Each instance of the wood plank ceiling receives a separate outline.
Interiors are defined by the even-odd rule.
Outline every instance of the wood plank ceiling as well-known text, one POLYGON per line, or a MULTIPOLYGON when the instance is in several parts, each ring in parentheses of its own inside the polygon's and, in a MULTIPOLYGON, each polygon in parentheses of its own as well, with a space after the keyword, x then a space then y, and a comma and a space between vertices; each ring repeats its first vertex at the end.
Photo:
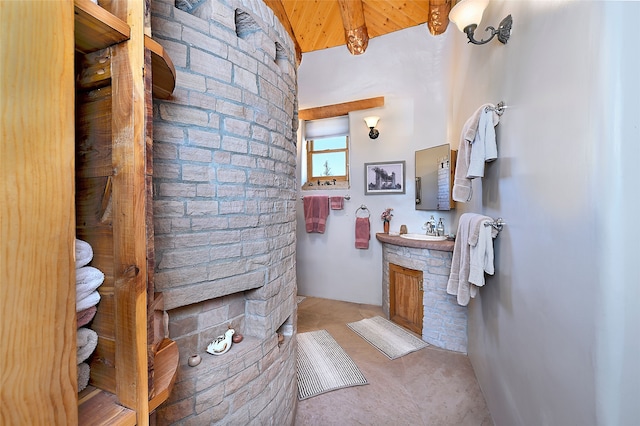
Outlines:
POLYGON ((355 55, 365 52, 369 39, 410 27, 428 23, 429 31, 435 35, 443 34, 449 22, 448 14, 454 0, 265 0, 297 43, 298 54, 314 51, 346 44, 350 52, 355 55))

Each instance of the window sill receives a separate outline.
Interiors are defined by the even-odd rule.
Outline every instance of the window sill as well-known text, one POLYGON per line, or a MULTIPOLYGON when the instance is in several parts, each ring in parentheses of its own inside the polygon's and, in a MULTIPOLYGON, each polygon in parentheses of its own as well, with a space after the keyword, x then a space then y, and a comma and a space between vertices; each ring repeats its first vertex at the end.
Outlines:
POLYGON ((301 188, 303 190, 340 190, 349 189, 350 187, 349 182, 342 182, 338 181, 334 184, 328 185, 323 185, 321 180, 321 184, 319 185, 315 182, 308 182, 304 184, 301 188))

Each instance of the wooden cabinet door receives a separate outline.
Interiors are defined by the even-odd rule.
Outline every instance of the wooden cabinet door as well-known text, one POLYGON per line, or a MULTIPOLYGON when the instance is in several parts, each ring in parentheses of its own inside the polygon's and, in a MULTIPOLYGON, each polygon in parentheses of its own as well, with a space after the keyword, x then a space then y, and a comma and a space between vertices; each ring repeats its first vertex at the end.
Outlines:
POLYGON ((402 267, 394 264, 389 264, 389 278, 390 286, 389 290, 390 310, 390 319, 394 322, 422 336, 423 316, 423 272, 402 267))

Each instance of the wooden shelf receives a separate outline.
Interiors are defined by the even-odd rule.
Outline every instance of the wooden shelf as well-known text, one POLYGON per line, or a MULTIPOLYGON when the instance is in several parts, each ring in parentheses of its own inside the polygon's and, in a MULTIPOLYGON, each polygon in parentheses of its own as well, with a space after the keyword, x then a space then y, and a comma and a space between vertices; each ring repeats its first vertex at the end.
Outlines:
POLYGON ((144 46, 152 52, 152 68, 153 90, 153 96, 162 99, 168 99, 171 95, 175 87, 176 77, 176 73, 175 68, 169 56, 161 45, 145 34, 144 46))
MULTIPOLYGON (((143 296, 147 289, 149 276, 144 267, 153 245, 145 238, 136 238, 150 229, 141 206, 150 205, 142 197, 150 197, 151 163, 145 156, 149 153, 151 134, 151 97, 169 99, 175 87, 176 72, 172 61, 162 46, 135 28, 144 21, 144 2, 140 0, 118 0, 113 9, 123 20, 89 0, 74 0, 74 22, 76 61, 78 72, 76 91, 77 100, 76 138, 80 154, 76 161, 76 231, 94 246, 94 261, 99 263, 111 287, 103 297, 93 325, 99 336, 97 361, 92 366, 91 387, 78 395, 78 416, 80 425, 135 425, 137 420, 143 424, 151 411, 168 399, 176 379, 179 357, 177 343, 151 334, 156 350, 151 361, 146 352, 148 324, 129 312, 145 314, 149 309, 143 296), (137 265, 136 274, 128 275, 113 266, 120 264, 137 265), (142 377, 150 373, 154 375, 148 383, 141 383, 142 377), (136 99, 135 93, 144 93, 144 99, 136 99), (113 164, 118 164, 118 174, 113 174, 113 164), (108 208, 114 211, 105 216, 108 208), (145 122, 146 126, 136 125, 145 122)), ((151 311, 162 310, 161 298, 151 311)))
POLYGON ((136 412, 118 404, 116 396, 110 393, 91 386, 89 386, 80 393, 78 397, 78 424, 96 426, 103 425, 132 426, 136 425, 136 412))
POLYGON ((75 22, 75 49, 87 54, 130 39, 130 29, 129 25, 103 8, 93 3, 89 0, 74 0, 75 22))
POLYGON ((163 402, 168 398, 176 380, 179 357, 178 345, 174 341, 165 338, 161 344, 159 349, 156 354, 154 363, 155 367, 154 386, 155 390, 155 394, 149 402, 149 412, 153 411, 163 402))
MULTIPOLYGON (((83 53, 90 53, 130 39, 130 27, 123 21, 89 0, 74 0, 75 20, 75 49, 83 53)), ((175 88, 176 72, 171 59, 162 46, 145 34, 144 46, 152 52, 153 96, 162 99, 168 99, 175 88)))

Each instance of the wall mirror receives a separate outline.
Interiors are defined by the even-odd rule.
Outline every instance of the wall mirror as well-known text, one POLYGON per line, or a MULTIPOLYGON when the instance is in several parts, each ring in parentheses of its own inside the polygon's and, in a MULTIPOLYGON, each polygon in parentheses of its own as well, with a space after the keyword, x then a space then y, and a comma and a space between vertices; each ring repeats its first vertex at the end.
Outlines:
POLYGON ((442 145, 420 150, 415 152, 415 206, 416 210, 451 210, 454 206, 451 196, 452 181, 455 164, 455 157, 456 151, 451 151, 449 143, 442 145))

